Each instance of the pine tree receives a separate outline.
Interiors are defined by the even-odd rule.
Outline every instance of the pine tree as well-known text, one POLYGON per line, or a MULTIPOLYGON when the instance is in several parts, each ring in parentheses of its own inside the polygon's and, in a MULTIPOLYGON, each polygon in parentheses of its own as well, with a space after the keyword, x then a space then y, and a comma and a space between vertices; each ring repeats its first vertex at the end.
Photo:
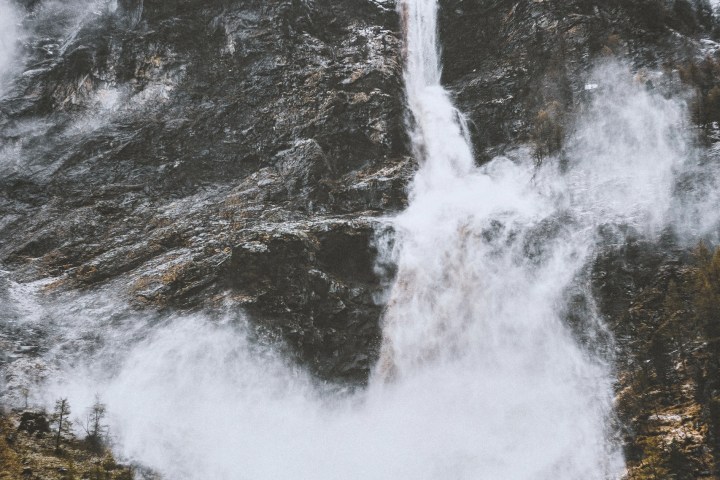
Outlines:
POLYGON ((87 435, 86 440, 93 450, 100 451, 103 445, 103 439, 106 435, 109 427, 104 422, 106 415, 106 405, 102 403, 99 395, 96 395, 94 404, 87 413, 85 429, 87 435))
POLYGON ((56 436, 55 449, 60 450, 60 442, 63 434, 67 434, 70 433, 71 423, 68 416, 71 414, 69 402, 68 402, 67 398, 61 398, 56 401, 54 412, 52 416, 51 422, 56 425, 56 436))

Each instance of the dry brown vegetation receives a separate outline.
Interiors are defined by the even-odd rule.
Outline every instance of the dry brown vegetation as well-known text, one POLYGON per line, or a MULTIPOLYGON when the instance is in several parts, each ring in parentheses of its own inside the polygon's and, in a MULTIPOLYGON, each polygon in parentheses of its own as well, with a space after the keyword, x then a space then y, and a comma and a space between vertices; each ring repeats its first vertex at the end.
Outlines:
POLYGON ((625 321, 635 325, 637 338, 633 347, 634 362, 621 373, 620 383, 624 386, 618 396, 619 416, 630 427, 627 455, 630 474, 627 480, 696 479, 717 479, 719 474, 720 442, 720 248, 712 252, 702 244, 693 253, 691 262, 667 272, 665 279, 646 289, 634 298, 625 321))
MULTIPOLYGON (((55 449, 53 432, 27 431, 20 428, 22 412, 0 414, 0 480, 28 480, 32 479, 55 480, 132 480, 133 476, 132 468, 118 464, 107 449, 93 449, 87 442, 72 435, 64 435, 60 450, 55 449)), ((31 412, 35 415, 40 415, 40 412, 31 412)))

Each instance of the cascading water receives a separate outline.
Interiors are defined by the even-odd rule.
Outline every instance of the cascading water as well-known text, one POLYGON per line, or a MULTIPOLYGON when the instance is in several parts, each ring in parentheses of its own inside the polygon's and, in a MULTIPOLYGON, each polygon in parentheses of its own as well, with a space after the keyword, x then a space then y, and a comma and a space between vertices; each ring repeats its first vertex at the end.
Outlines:
POLYGON ((425 383, 431 388, 443 391, 448 404, 438 408, 455 408, 457 419, 478 439, 478 443, 455 442, 450 453, 464 459, 469 472, 491 478, 607 478, 617 474, 622 461, 607 439, 612 390, 607 366, 581 349, 558 317, 564 294, 586 261, 590 244, 586 229, 555 225, 556 206, 544 196, 532 190, 528 170, 499 159, 485 169, 476 169, 463 120, 440 83, 441 72, 437 38, 437 0, 404 1, 402 9, 407 35, 405 80, 412 117, 412 142, 420 166, 413 183, 409 208, 395 221, 399 234, 397 278, 385 318, 383 351, 376 377, 389 377, 401 381, 434 371, 435 380, 425 383))
POLYGON ((612 439, 612 375, 609 358, 597 352, 611 348, 591 306, 582 314, 583 345, 565 323, 569 294, 587 294, 587 267, 599 242, 598 226, 615 233, 622 224, 652 238, 665 224, 680 219, 684 225, 715 224, 717 219, 699 218, 690 198, 677 202, 672 188, 689 150, 682 134, 683 104, 651 93, 629 80, 625 68, 606 68, 595 72, 604 85, 579 121, 568 143, 566 167, 548 160, 540 169, 523 149, 476 168, 463 120, 441 83, 436 0, 408 0, 400 4, 406 33, 405 72, 412 144, 420 167, 412 184, 409 209, 390 221, 396 233, 395 249, 387 253, 397 265, 397 277, 386 309, 382 354, 367 390, 343 395, 318 385, 274 350, 249 340, 243 317, 231 314, 221 321, 201 315, 152 319, 130 311, 122 301, 100 290, 46 300, 29 286, 10 286, 4 313, 24 331, 42 331, 49 350, 38 363, 16 361, 8 378, 14 383, 26 372, 44 371, 45 391, 31 400, 49 405, 59 396, 68 397, 76 412, 91 404, 97 392, 107 404, 118 453, 175 479, 461 479, 560 480, 620 478, 624 461, 612 439))

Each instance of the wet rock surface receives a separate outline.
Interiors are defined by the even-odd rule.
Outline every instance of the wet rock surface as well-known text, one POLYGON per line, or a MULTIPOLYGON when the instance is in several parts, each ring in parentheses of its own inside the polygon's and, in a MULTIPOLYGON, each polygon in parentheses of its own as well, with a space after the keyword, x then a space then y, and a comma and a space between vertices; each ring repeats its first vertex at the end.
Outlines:
POLYGON ((402 208, 405 201, 404 187, 412 170, 405 146, 398 17, 392 5, 378 2, 296 1, 247 2, 127 1, 112 9, 103 2, 82 2, 61 7, 48 2, 26 2, 27 64, 0 104, 1 193, 0 256, 17 281, 53 278, 48 290, 85 289, 115 281, 133 302, 154 309, 193 309, 215 305, 220 297, 243 297, 237 308, 247 306, 257 320, 277 325, 320 376, 358 380, 366 377, 376 348, 380 307, 371 299, 379 281, 372 274, 374 259, 369 246, 371 218, 402 208), (294 260, 303 260, 289 273, 283 267, 294 260), (262 278, 252 278, 251 271, 263 272, 262 278))
POLYGON ((592 78, 593 66, 605 59, 621 59, 629 63, 634 71, 653 70, 665 71, 669 76, 679 63, 705 56, 700 39, 714 38, 717 27, 709 3, 703 2, 642 0, 635 2, 619 0, 604 2, 574 0, 563 2, 545 0, 529 1, 481 1, 448 0, 442 4, 441 31, 443 39, 444 81, 456 94, 460 109, 468 114, 477 155, 488 159, 515 142, 547 142, 538 128, 539 112, 546 111, 561 128, 570 127, 572 114, 593 93, 585 88, 589 84, 602 88, 605 78, 592 78))

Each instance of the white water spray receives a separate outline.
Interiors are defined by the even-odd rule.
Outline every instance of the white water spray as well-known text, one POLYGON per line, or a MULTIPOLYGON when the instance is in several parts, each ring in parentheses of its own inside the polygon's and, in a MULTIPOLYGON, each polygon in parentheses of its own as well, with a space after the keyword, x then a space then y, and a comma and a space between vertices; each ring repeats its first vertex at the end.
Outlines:
POLYGON ((20 17, 16 9, 9 0, 0 0, 0 94, 2 94, 4 85, 13 71, 18 56, 20 31, 19 25, 20 17))
POLYGON ((405 1, 402 10, 407 27, 407 68, 405 74, 408 98, 413 117, 413 145, 421 165, 413 184, 410 207, 396 220, 399 232, 398 275, 385 318, 385 342, 377 376, 399 380, 426 375, 426 370, 440 369, 443 373, 426 388, 443 390, 454 400, 443 407, 461 412, 455 420, 484 441, 473 444, 457 443, 449 448, 453 454, 466 458, 473 475, 513 479, 540 479, 611 478, 619 473, 622 462, 608 438, 612 391, 608 367, 581 349, 558 317, 567 290, 586 262, 591 244, 587 229, 554 225, 557 209, 552 199, 531 188, 531 170, 500 159, 481 169, 475 167, 463 119, 442 87, 437 41, 437 0, 405 1))
POLYGON ((419 194, 445 185, 455 176, 460 176, 470 173, 474 164, 472 152, 467 138, 464 117, 453 105, 446 90, 440 85, 441 75, 439 45, 437 37, 437 2, 433 0, 412 0, 400 2, 401 13, 406 34, 405 59, 406 63, 404 76, 409 107, 412 114, 413 125, 410 132, 415 155, 422 166, 415 179, 415 192, 419 194))

